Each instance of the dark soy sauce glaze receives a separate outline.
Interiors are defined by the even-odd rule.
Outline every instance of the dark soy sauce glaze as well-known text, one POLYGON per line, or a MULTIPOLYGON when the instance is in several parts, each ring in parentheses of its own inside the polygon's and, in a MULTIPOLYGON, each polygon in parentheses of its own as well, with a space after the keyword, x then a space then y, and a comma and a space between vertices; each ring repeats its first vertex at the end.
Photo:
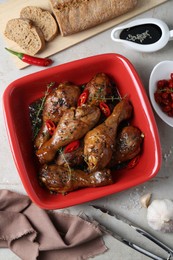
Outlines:
POLYGON ((136 26, 124 29, 120 34, 120 39, 122 39, 133 42, 139 44, 144 44, 142 45, 148 44, 152 44, 156 42, 161 38, 162 32, 159 26, 158 26, 154 24, 142 24, 136 26))

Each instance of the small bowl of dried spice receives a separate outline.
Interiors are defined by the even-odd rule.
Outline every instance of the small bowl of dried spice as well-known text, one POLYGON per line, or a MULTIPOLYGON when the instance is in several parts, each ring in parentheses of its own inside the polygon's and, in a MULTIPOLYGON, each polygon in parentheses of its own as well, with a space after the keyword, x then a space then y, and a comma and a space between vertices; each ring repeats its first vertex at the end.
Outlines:
POLYGON ((167 124, 172 127, 173 127, 173 61, 163 61, 157 64, 153 69, 150 76, 149 83, 149 93, 151 102, 154 109, 160 118, 167 124))

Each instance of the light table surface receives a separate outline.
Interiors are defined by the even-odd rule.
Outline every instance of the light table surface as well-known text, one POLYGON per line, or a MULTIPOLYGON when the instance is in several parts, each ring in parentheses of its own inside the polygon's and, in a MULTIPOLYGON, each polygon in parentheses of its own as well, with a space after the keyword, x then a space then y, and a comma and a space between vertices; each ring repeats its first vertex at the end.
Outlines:
MULTIPOLYGON (((107 206, 128 217, 135 223, 139 225, 173 248, 173 234, 165 234, 151 230, 147 224, 146 215, 146 209, 142 208, 140 204, 140 200, 141 196, 147 193, 152 193, 152 199, 160 199, 167 198, 173 200, 173 146, 172 135, 173 131, 171 127, 167 125, 154 113, 158 128, 161 142, 162 152, 162 166, 157 176, 149 181, 143 184, 125 191, 95 201, 92 203, 107 206)), ((52 58, 54 61, 54 66, 85 57, 105 53, 118 53, 123 55, 130 60, 136 69, 141 79, 148 95, 149 76, 154 66, 159 62, 165 60, 173 60, 173 41, 168 43, 166 47, 154 53, 139 53, 128 49, 119 44, 115 44, 110 38, 111 29, 110 29, 59 53, 55 54, 52 58)), ((0 146, 0 189, 7 189, 25 194, 25 192, 14 163, 10 149, 4 122, 2 106, 2 95, 8 84, 18 78, 43 69, 39 67, 30 66, 22 70, 17 69, 8 53, 4 50, 5 44, 1 36, 0 39, 0 83, 1 106, 0 109, 0 127, 1 131, 0 146)), ((158 253, 159 249, 150 242, 133 232, 124 225, 119 225, 113 218, 94 211, 89 205, 90 203, 80 205, 60 210, 67 213, 77 214, 83 212, 99 221, 101 224, 105 225, 114 231, 155 252, 158 253)), ((109 236, 105 236, 104 239, 106 244, 109 249, 105 254, 95 257, 96 260, 147 260, 149 258, 137 252, 117 241, 109 236)), ((152 17, 161 19, 167 23, 170 29, 173 29, 173 16, 172 12, 173 4, 171 0, 138 16, 133 19, 148 17, 152 17)), ((15 260, 20 259, 7 249, 0 249, 0 259, 9 260, 15 260)))

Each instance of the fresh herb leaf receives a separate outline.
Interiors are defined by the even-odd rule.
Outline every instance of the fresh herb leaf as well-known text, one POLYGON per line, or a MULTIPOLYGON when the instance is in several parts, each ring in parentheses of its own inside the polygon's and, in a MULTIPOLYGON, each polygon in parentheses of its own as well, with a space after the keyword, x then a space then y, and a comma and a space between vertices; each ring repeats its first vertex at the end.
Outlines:
POLYGON ((35 140, 41 127, 42 120, 41 117, 43 110, 46 99, 50 92, 50 90, 55 84, 55 82, 51 82, 46 86, 46 90, 43 97, 39 100, 30 105, 29 110, 30 108, 30 115, 32 123, 33 139, 34 140, 35 140))

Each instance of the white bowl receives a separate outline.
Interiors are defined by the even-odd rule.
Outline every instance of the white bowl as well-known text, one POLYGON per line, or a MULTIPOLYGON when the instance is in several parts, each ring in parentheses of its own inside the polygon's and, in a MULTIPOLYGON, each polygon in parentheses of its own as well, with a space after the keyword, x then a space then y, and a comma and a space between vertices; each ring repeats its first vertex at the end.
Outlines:
POLYGON ((158 81, 164 79, 168 79, 170 78, 170 74, 173 73, 173 61, 171 61, 167 60, 169 61, 164 61, 157 64, 153 69, 150 76, 149 83, 149 94, 152 105, 159 117, 166 123, 170 126, 173 127, 173 117, 169 117, 166 113, 164 113, 156 102, 154 98, 154 94, 156 90, 156 86, 158 81))

